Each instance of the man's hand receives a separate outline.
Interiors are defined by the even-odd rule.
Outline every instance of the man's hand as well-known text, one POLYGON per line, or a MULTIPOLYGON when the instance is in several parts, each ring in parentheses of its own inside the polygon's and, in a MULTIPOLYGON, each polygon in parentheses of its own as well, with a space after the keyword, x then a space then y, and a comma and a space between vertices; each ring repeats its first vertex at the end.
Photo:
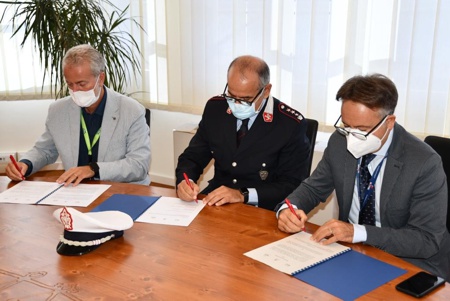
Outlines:
POLYGON ((77 186, 83 179, 90 178, 94 177, 95 173, 95 172, 91 170, 90 166, 78 166, 80 167, 75 167, 71 168, 65 172, 58 178, 56 182, 60 184, 64 184, 64 186, 68 186, 71 183, 73 183, 73 186, 77 186))
POLYGON ((320 242, 325 245, 331 244, 331 243, 340 241, 345 242, 352 243, 354 233, 354 229, 352 224, 341 221, 335 219, 331 219, 317 229, 315 233, 311 237, 311 239, 317 242, 320 242))
POLYGON ((207 195, 202 201, 208 205, 213 206, 211 205, 219 206, 223 205, 227 203, 239 203, 239 202, 243 203, 244 201, 244 197, 240 192, 239 190, 230 188, 225 186, 220 186, 220 187, 214 190, 207 195))
POLYGON ((278 219, 278 226, 279 230, 280 230, 287 233, 294 233, 299 232, 304 229, 305 225, 306 222, 308 218, 307 217, 303 210, 296 209, 295 212, 296 214, 292 213, 288 208, 282 210, 279 214, 278 219))
POLYGON ((19 165, 20 170, 20 172, 17 169, 12 162, 9 162, 5 169, 5 172, 8 177, 12 180, 17 181, 23 181, 22 176, 25 175, 27 170, 28 170, 28 166, 25 163, 21 162, 17 162, 18 167, 19 165), (21 173, 22 171, 22 175, 21 174, 21 173))
POLYGON ((190 185, 192 186, 192 189, 189 185, 186 181, 187 180, 182 180, 177 186, 177 197, 185 201, 194 201, 197 199, 197 195, 199 194, 200 189, 198 185, 192 181, 190 181, 190 185))

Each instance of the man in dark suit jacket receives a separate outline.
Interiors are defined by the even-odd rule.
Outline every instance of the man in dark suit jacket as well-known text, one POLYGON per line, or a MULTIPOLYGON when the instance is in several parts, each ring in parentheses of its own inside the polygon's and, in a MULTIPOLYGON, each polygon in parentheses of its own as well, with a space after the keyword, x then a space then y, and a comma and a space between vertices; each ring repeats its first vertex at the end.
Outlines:
POLYGON ((361 242, 377 247, 414 264, 449 281, 450 277, 450 240, 446 225, 447 201, 448 203, 446 178, 439 155, 423 142, 407 132, 403 127, 396 123, 394 113, 398 96, 394 83, 382 75, 376 74, 368 76, 356 76, 348 80, 338 91, 336 99, 342 101, 341 116, 335 124, 337 131, 332 134, 322 159, 315 170, 288 198, 296 208, 297 218, 282 202, 278 207, 278 226, 280 230, 291 233, 300 231, 307 219, 306 214, 323 201, 335 190, 339 207, 339 220, 332 219, 326 222, 312 235, 312 239, 328 244, 338 241, 353 243, 361 242), (357 184, 363 182, 358 176, 364 172, 361 163, 366 154, 376 154, 375 159, 368 165, 373 186, 360 191, 357 184), (373 219, 365 220, 364 210, 370 206, 374 206, 366 214, 373 214, 373 219), (370 201, 372 192, 375 197, 370 201), (368 190, 368 199, 364 199, 368 190))
POLYGON ((221 96, 211 98, 207 103, 197 131, 186 150, 180 155, 176 171, 178 196, 185 201, 193 201, 199 192, 196 182, 211 159, 214 159, 214 177, 209 181, 209 185, 202 193, 207 194, 203 201, 211 205, 219 206, 228 203, 244 202, 271 210, 289 194, 306 177, 310 145, 306 135, 306 122, 300 113, 270 95, 271 85, 269 68, 263 60, 252 56, 240 56, 232 62, 228 70, 227 85, 221 96), (237 130, 243 128, 248 121, 248 131, 238 146, 237 130), (191 180, 192 189, 183 177, 184 172, 191 180))

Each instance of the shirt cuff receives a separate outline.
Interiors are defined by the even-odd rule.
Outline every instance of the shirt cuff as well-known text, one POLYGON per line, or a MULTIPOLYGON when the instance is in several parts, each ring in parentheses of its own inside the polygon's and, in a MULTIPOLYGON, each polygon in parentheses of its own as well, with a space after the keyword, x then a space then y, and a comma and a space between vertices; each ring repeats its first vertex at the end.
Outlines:
POLYGON ((367 232, 365 226, 357 224, 353 224, 354 231, 353 240, 352 242, 354 243, 365 242, 367 239, 367 232))
MULTIPOLYGON (((278 220, 279 214, 282 210, 283 210, 288 208, 287 204, 286 203, 284 204, 280 207, 276 213, 276 217, 278 220)), ((293 209, 298 209, 296 205, 291 205, 295 208, 293 209)))
POLYGON ((248 204, 255 206, 258 206, 258 197, 257 192, 255 188, 248 188, 249 194, 248 204))
POLYGON ((33 166, 32 162, 26 159, 22 159, 21 161, 20 159, 20 162, 25 163, 28 167, 26 173, 24 174, 24 178, 25 177, 29 176, 32 172, 33 168, 33 166))

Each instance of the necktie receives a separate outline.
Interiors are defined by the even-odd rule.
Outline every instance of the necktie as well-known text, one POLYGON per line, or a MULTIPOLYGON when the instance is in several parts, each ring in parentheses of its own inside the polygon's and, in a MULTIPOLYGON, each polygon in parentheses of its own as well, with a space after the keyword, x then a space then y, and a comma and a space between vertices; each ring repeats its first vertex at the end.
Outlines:
POLYGON ((360 207, 359 220, 359 224, 375 225, 375 187, 371 194, 368 198, 363 209, 363 205, 365 193, 370 181, 371 177, 368 167, 369 163, 377 156, 373 154, 369 154, 362 157, 361 162, 360 170, 359 189, 360 207))
POLYGON ((237 146, 239 147, 241 140, 244 138, 248 131, 248 126, 249 118, 242 120, 242 122, 241 126, 237 132, 237 146))

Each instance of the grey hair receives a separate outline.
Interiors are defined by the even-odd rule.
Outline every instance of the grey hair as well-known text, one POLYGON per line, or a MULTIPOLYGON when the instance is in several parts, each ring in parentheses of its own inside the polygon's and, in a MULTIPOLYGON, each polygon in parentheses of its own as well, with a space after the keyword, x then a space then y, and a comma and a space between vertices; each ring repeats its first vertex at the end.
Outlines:
POLYGON ((85 61, 89 62, 91 67, 91 71, 94 76, 98 76, 100 73, 105 71, 105 61, 101 53, 90 45, 86 44, 80 44, 82 45, 75 46, 69 49, 66 53, 63 59, 62 66, 63 70, 67 65, 78 65, 84 63, 85 61))

